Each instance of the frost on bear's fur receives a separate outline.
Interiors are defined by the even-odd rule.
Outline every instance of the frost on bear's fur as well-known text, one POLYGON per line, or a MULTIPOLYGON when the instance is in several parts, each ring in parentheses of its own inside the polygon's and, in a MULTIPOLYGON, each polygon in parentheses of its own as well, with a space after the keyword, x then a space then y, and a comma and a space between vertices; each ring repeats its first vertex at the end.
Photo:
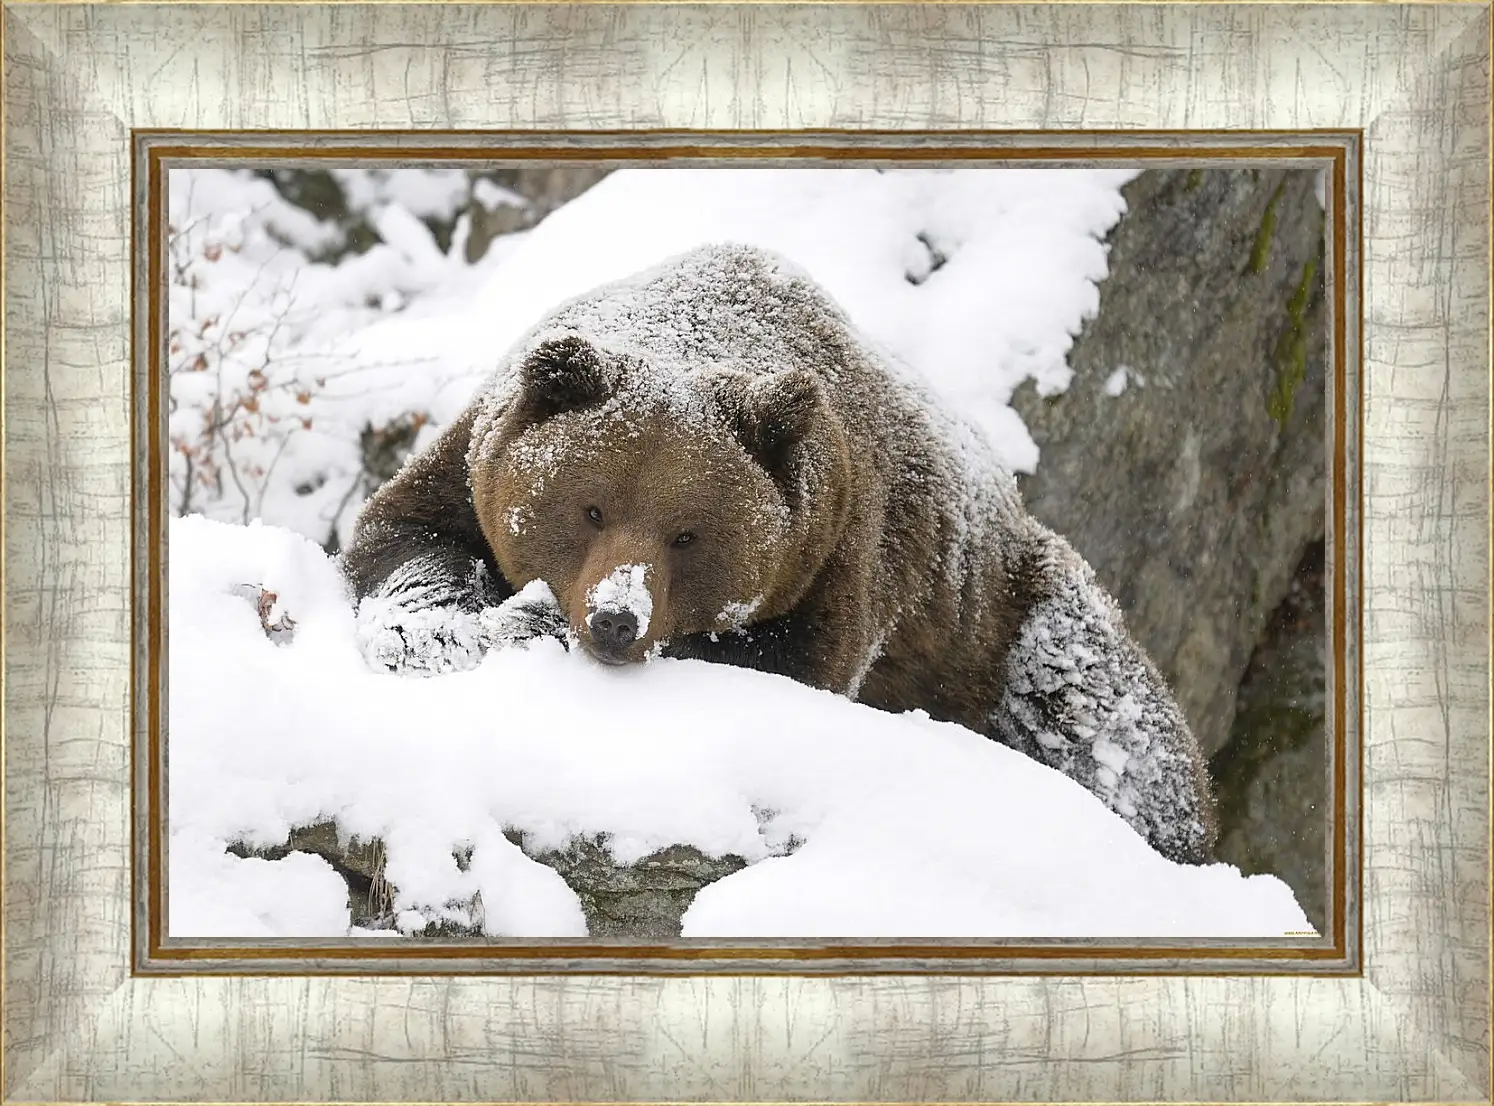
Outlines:
POLYGON ((614 664, 659 654, 753 667, 897 712, 916 709, 989 735, 1076 778, 1169 858, 1194 863, 1208 860, 1215 826, 1203 759, 1167 688, 1078 554, 1031 518, 985 435, 938 404, 922 379, 867 341, 821 288, 784 259, 746 246, 704 247, 560 306, 509 352, 460 418, 368 502, 344 561, 360 607, 365 652, 376 666, 425 674, 471 666, 486 648, 545 633, 560 635, 614 664), (617 627, 621 612, 624 638, 602 641, 595 627, 617 627))
MULTIPOLYGON (((488 649, 519 644, 543 636, 564 637, 565 619, 547 585, 538 580, 499 603, 473 610, 455 593, 441 571, 438 558, 416 557, 401 571, 392 574, 378 593, 362 597, 357 610, 357 641, 365 657, 373 667, 417 675, 433 675, 475 669, 488 649)), ((473 574, 479 581, 485 570, 478 561, 473 574)))
POLYGON ((1043 548, 1040 571, 1051 583, 1044 598, 1030 610, 1007 657, 1005 689, 991 720, 997 739, 1080 782, 1166 855, 1198 862, 1208 859, 1211 833, 1207 778, 1187 725, 1159 673, 1125 630, 1119 608, 1097 583, 1089 566, 1061 539, 1034 526, 1043 548))

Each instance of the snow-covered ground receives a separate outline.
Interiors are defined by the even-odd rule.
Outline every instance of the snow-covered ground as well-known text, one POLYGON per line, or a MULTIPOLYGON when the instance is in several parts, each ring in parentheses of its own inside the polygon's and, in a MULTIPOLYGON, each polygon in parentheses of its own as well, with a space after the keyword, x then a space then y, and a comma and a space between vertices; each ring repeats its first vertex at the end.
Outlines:
MULTIPOLYGON (((754 862, 701 892, 686 918, 686 936, 1273 936, 1309 928, 1284 883, 1221 866, 1187 870, 1163 860, 1080 786, 969 731, 914 716, 895 717, 767 675, 680 661, 610 671, 549 642, 493 653, 478 670, 421 680, 372 673, 361 659, 341 578, 316 543, 347 537, 363 494, 359 433, 405 422, 423 443, 457 414, 506 346, 558 302, 706 241, 746 241, 785 253, 829 289, 868 333, 926 377, 953 407, 987 433, 1006 464, 1030 471, 1038 451, 1006 400, 1027 377, 1047 392, 1067 387, 1066 355, 1106 272, 1103 236, 1123 212, 1124 170, 663 170, 618 171, 526 233, 501 238, 476 266, 464 263, 465 222, 444 252, 420 218, 449 219, 469 187, 450 171, 342 175, 351 205, 366 213, 384 242, 334 265, 312 261, 338 237, 247 172, 172 172, 171 320, 173 513, 199 516, 173 520, 170 538, 169 931, 174 937, 344 934, 350 922, 342 881, 320 859, 244 860, 223 854, 229 840, 278 845, 293 826, 334 818, 346 832, 384 839, 401 910, 432 912, 481 890, 487 932, 515 937, 583 933, 579 903, 556 875, 507 842, 504 827, 523 828, 543 847, 577 833, 608 833, 622 863, 676 842, 754 862), (265 586, 297 626, 291 642, 267 640, 241 586, 265 586), (791 834, 807 842, 789 856, 775 855, 791 834), (465 872, 451 854, 460 845, 474 849, 465 872)), ((497 188, 476 189, 481 203, 513 203, 497 188)))
POLYGON ((388 879, 400 889, 395 909, 417 925, 481 891, 486 933, 512 937, 585 935, 579 901, 554 871, 530 859, 503 835, 505 827, 525 830, 539 848, 562 846, 572 834, 608 834, 618 862, 628 863, 675 842, 747 859, 750 866, 703 889, 684 917, 684 936, 1125 937, 1274 936, 1310 928, 1285 883, 1220 865, 1196 869, 1167 862, 1094 796, 1054 771, 963 728, 915 714, 894 716, 770 675, 700 662, 657 660, 639 667, 608 668, 549 639, 493 652, 473 671, 426 679, 373 674, 357 647, 353 614, 334 563, 311 541, 281 529, 184 518, 171 524, 170 933, 175 936, 342 935, 350 925, 346 888, 325 862, 299 853, 274 862, 224 856, 225 843, 281 844, 291 827, 332 819, 347 833, 386 842, 388 879), (257 583, 278 597, 268 622, 294 621, 290 641, 267 639, 257 610, 236 590, 257 583), (452 856, 458 847, 472 849, 466 872, 452 856), (780 856, 791 835, 805 844, 780 856))

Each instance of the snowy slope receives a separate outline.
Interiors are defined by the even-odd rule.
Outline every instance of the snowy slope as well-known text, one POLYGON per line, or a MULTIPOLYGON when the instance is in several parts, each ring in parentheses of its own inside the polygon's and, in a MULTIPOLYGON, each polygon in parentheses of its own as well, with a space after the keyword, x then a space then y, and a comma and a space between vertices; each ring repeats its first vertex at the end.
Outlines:
POLYGON ((341 883, 322 861, 299 854, 274 863, 223 856, 226 841, 280 843, 290 828, 333 817, 346 832, 386 841, 389 877, 402 891, 395 909, 433 912, 481 890, 488 933, 509 936, 573 936, 585 933, 578 901, 553 871, 530 860, 502 835, 507 826, 527 830, 541 847, 561 845, 572 834, 608 833, 623 864, 675 842, 747 858, 749 867, 704 889, 685 917, 685 936, 1122 937, 1274 936, 1310 928, 1287 887, 1272 876, 1243 877, 1232 867, 1186 868, 1164 860, 1081 786, 970 731, 913 714, 895 717, 764 673, 666 659, 619 671, 546 641, 492 653, 477 670, 425 680, 370 673, 355 643, 353 616, 335 565, 313 543, 281 529, 174 519, 170 531, 169 931, 174 937, 345 934, 350 919, 341 883), (267 640, 257 612, 235 589, 260 584, 279 598, 268 620, 296 622, 289 644, 267 640), (472 846, 469 871, 459 871, 451 852, 472 846), (806 842, 789 856, 773 855, 792 834, 806 842))
MULTIPOLYGON (((1005 464, 1029 472, 1039 461, 1036 447, 1007 400, 1029 376, 1047 393, 1064 390, 1071 339, 1098 304, 1097 284, 1107 274, 1103 237, 1125 211, 1119 189, 1133 170, 640 169, 616 172, 524 234, 507 236, 476 267, 463 264, 464 225, 443 255, 417 215, 449 213, 455 186, 421 170, 373 184, 346 173, 344 182, 386 241, 335 266, 310 261, 333 239, 330 230, 278 198, 268 182, 225 170, 173 171, 171 182, 172 246, 173 438, 187 445, 201 441, 214 396, 243 394, 257 409, 234 418, 239 436, 213 446, 217 466, 232 470, 191 498, 190 509, 232 522, 258 517, 323 540, 335 527, 345 542, 360 500, 358 433, 418 413, 424 441, 457 415, 506 347, 558 302, 709 241, 734 241, 774 249, 809 271, 871 336, 925 376, 957 409, 986 430, 1005 464)), ((190 458, 180 447, 172 456, 173 484, 184 487, 190 458)))
MULTIPOLYGON (((1046 391, 1062 391, 1071 375, 1063 360, 1082 322, 1098 307, 1098 283, 1107 273, 1102 237, 1125 211, 1118 187, 1135 174, 1129 170, 941 170, 620 170, 554 213, 516 243, 459 311, 411 312, 352 334, 337 353, 348 360, 434 356, 457 371, 484 372, 507 347, 557 304, 606 282, 624 278, 706 242, 735 242, 766 247, 790 258, 830 292, 869 335, 926 376, 954 405, 985 427, 1007 464, 1029 471, 1037 464, 1036 448, 1007 401, 1019 382, 1031 376, 1046 391)), ((447 422, 457 411, 443 405, 436 421, 447 422)))

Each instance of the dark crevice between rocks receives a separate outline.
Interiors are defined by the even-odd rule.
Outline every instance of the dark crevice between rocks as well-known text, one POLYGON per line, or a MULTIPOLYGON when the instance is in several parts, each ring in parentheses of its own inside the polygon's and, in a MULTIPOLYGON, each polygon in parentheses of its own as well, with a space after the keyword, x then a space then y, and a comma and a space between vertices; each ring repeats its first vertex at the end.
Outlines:
POLYGON ((1220 833, 1217 857, 1249 874, 1266 873, 1278 876, 1292 888, 1309 920, 1323 933, 1327 915, 1326 862, 1328 799, 1326 720, 1326 604, 1325 545, 1321 539, 1311 544, 1296 569, 1287 598, 1276 608, 1252 656, 1238 694, 1236 715, 1229 742, 1211 759, 1210 769, 1219 803, 1220 833))

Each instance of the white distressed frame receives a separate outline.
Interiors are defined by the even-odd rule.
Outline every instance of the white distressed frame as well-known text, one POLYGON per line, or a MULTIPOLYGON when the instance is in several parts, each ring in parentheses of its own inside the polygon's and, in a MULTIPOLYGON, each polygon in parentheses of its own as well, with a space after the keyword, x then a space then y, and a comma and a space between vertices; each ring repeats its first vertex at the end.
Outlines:
POLYGON ((1490 5, 1404 6, 443 6, 65 5, 4 3, 5 527, 4 1100, 972 1099, 1489 1101, 1489 455, 1490 5), (130 131, 184 129, 1193 129, 1363 129, 1364 141, 1364 973, 1362 978, 202 978, 144 979, 129 975, 130 131))

